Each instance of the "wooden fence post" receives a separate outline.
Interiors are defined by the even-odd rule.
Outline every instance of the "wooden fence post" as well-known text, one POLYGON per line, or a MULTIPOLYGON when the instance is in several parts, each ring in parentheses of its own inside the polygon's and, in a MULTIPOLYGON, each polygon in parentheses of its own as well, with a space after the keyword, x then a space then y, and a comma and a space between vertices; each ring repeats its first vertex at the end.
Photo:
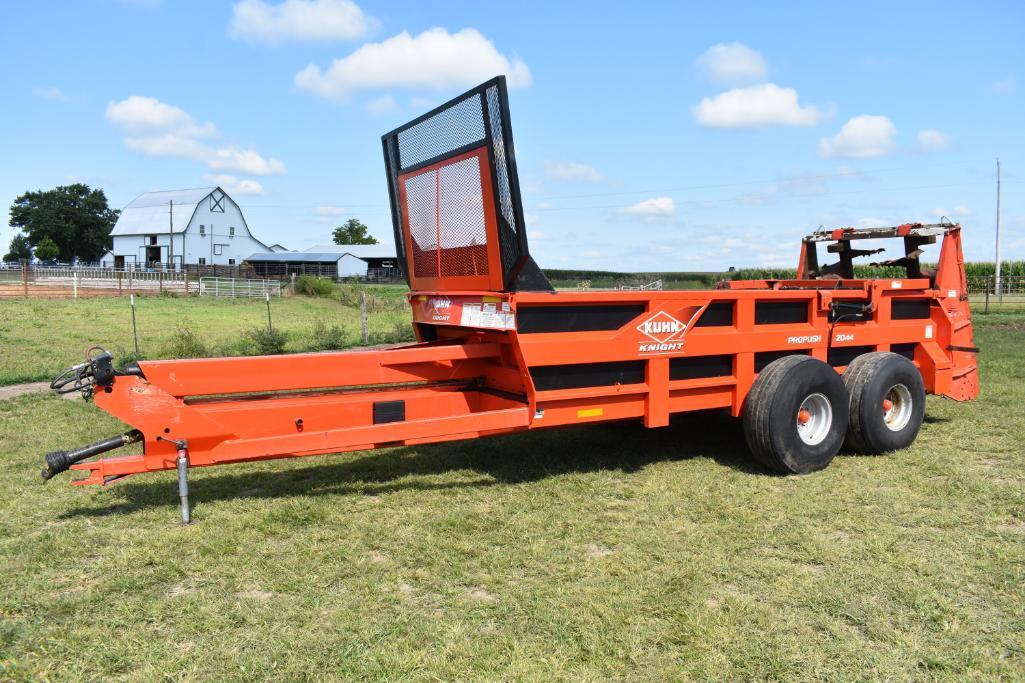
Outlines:
POLYGON ((366 297, 364 290, 360 290, 361 328, 362 326, 362 339, 364 344, 368 344, 368 327, 367 320, 366 297))
POLYGON ((28 263, 27 259, 22 259, 22 272, 24 291, 24 295, 27 300, 29 295, 28 282, 29 276, 28 267, 28 263))

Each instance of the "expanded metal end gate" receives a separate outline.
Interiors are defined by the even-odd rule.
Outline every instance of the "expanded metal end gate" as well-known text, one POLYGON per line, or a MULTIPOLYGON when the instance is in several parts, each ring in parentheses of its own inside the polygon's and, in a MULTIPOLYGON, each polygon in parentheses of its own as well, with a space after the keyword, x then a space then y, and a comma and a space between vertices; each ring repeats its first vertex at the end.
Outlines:
POLYGON ((417 343, 397 348, 270 357, 140 361, 121 374, 108 371, 110 357, 101 353, 88 363, 80 382, 100 407, 135 428, 124 439, 143 441, 144 453, 84 462, 107 442, 48 456, 44 478, 70 466, 88 474, 75 484, 104 484, 138 472, 178 469, 182 482, 189 467, 459 440, 549 427, 635 419, 650 427, 665 427, 674 413, 718 408, 743 417, 751 452, 771 469, 801 473, 826 466, 846 437, 865 451, 880 452, 910 444, 922 422, 924 391, 966 401, 979 392, 959 226, 909 224, 873 231, 842 229, 815 234, 802 241, 797 280, 733 281, 711 291, 553 291, 530 257, 522 218, 504 80, 499 77, 383 137, 383 142, 400 262, 412 289, 409 297, 417 343), (849 270, 851 259, 871 252, 851 246, 865 239, 902 240, 906 256, 888 264, 904 266, 907 277, 879 280, 856 279, 849 270), (921 245, 943 240, 935 272, 918 263, 921 245), (820 266, 819 246, 839 261, 820 266))

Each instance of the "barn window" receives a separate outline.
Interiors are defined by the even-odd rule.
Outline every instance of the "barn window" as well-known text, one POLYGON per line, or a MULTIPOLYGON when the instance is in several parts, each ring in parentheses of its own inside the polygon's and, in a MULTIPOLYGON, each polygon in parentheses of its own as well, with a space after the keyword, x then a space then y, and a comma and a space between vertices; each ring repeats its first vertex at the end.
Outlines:
POLYGON ((214 246, 214 255, 220 255, 222 254, 222 250, 224 245, 217 244, 215 245, 214 246))
POLYGON ((201 265, 205 265, 206 263, 206 258, 202 257, 199 257, 198 260, 198 264, 201 265))
POLYGON ((205 225, 200 224, 199 229, 199 235, 201 236, 205 236, 205 225))
POLYGON ((224 204, 225 195, 218 191, 210 195, 210 211, 224 213, 225 209, 224 204))
POLYGON ((235 234, 235 227, 231 226, 233 227, 229 227, 229 236, 230 238, 234 238, 235 234))
POLYGON ((156 245, 157 243, 157 236, 155 235, 151 235, 153 236, 149 236, 149 245, 156 245))
POLYGON ((232 259, 228 259, 228 264, 231 265, 235 265, 236 262, 235 259, 231 258, 232 259))

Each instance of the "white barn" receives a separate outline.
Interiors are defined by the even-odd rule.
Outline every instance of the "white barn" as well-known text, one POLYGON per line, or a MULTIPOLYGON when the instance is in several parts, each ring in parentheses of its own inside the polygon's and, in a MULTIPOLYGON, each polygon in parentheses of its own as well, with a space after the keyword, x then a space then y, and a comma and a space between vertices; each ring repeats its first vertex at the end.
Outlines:
POLYGON ((268 251, 268 247, 252 235, 238 205, 219 186, 193 189, 144 193, 125 207, 111 232, 113 248, 104 258, 104 264, 116 267, 151 267, 156 264, 173 264, 177 269, 184 265, 237 265, 255 251, 268 251))

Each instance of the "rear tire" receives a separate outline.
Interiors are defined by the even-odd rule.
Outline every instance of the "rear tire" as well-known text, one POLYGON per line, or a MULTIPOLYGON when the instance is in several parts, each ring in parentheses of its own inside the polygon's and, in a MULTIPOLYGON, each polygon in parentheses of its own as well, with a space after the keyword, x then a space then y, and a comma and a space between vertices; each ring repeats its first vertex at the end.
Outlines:
POLYGON ((917 367, 905 357, 890 352, 873 352, 856 357, 843 374, 843 381, 850 395, 849 425, 846 443, 849 450, 864 454, 880 454, 905 448, 913 443, 919 432, 924 418, 925 406, 924 382, 917 367))
POLYGON ((744 427, 746 440, 753 456, 766 467, 779 472, 796 474, 812 472, 827 467, 843 443, 848 423, 849 396, 841 378, 833 368, 821 361, 805 355, 790 355, 772 362, 758 375, 747 397, 744 410, 744 427))

